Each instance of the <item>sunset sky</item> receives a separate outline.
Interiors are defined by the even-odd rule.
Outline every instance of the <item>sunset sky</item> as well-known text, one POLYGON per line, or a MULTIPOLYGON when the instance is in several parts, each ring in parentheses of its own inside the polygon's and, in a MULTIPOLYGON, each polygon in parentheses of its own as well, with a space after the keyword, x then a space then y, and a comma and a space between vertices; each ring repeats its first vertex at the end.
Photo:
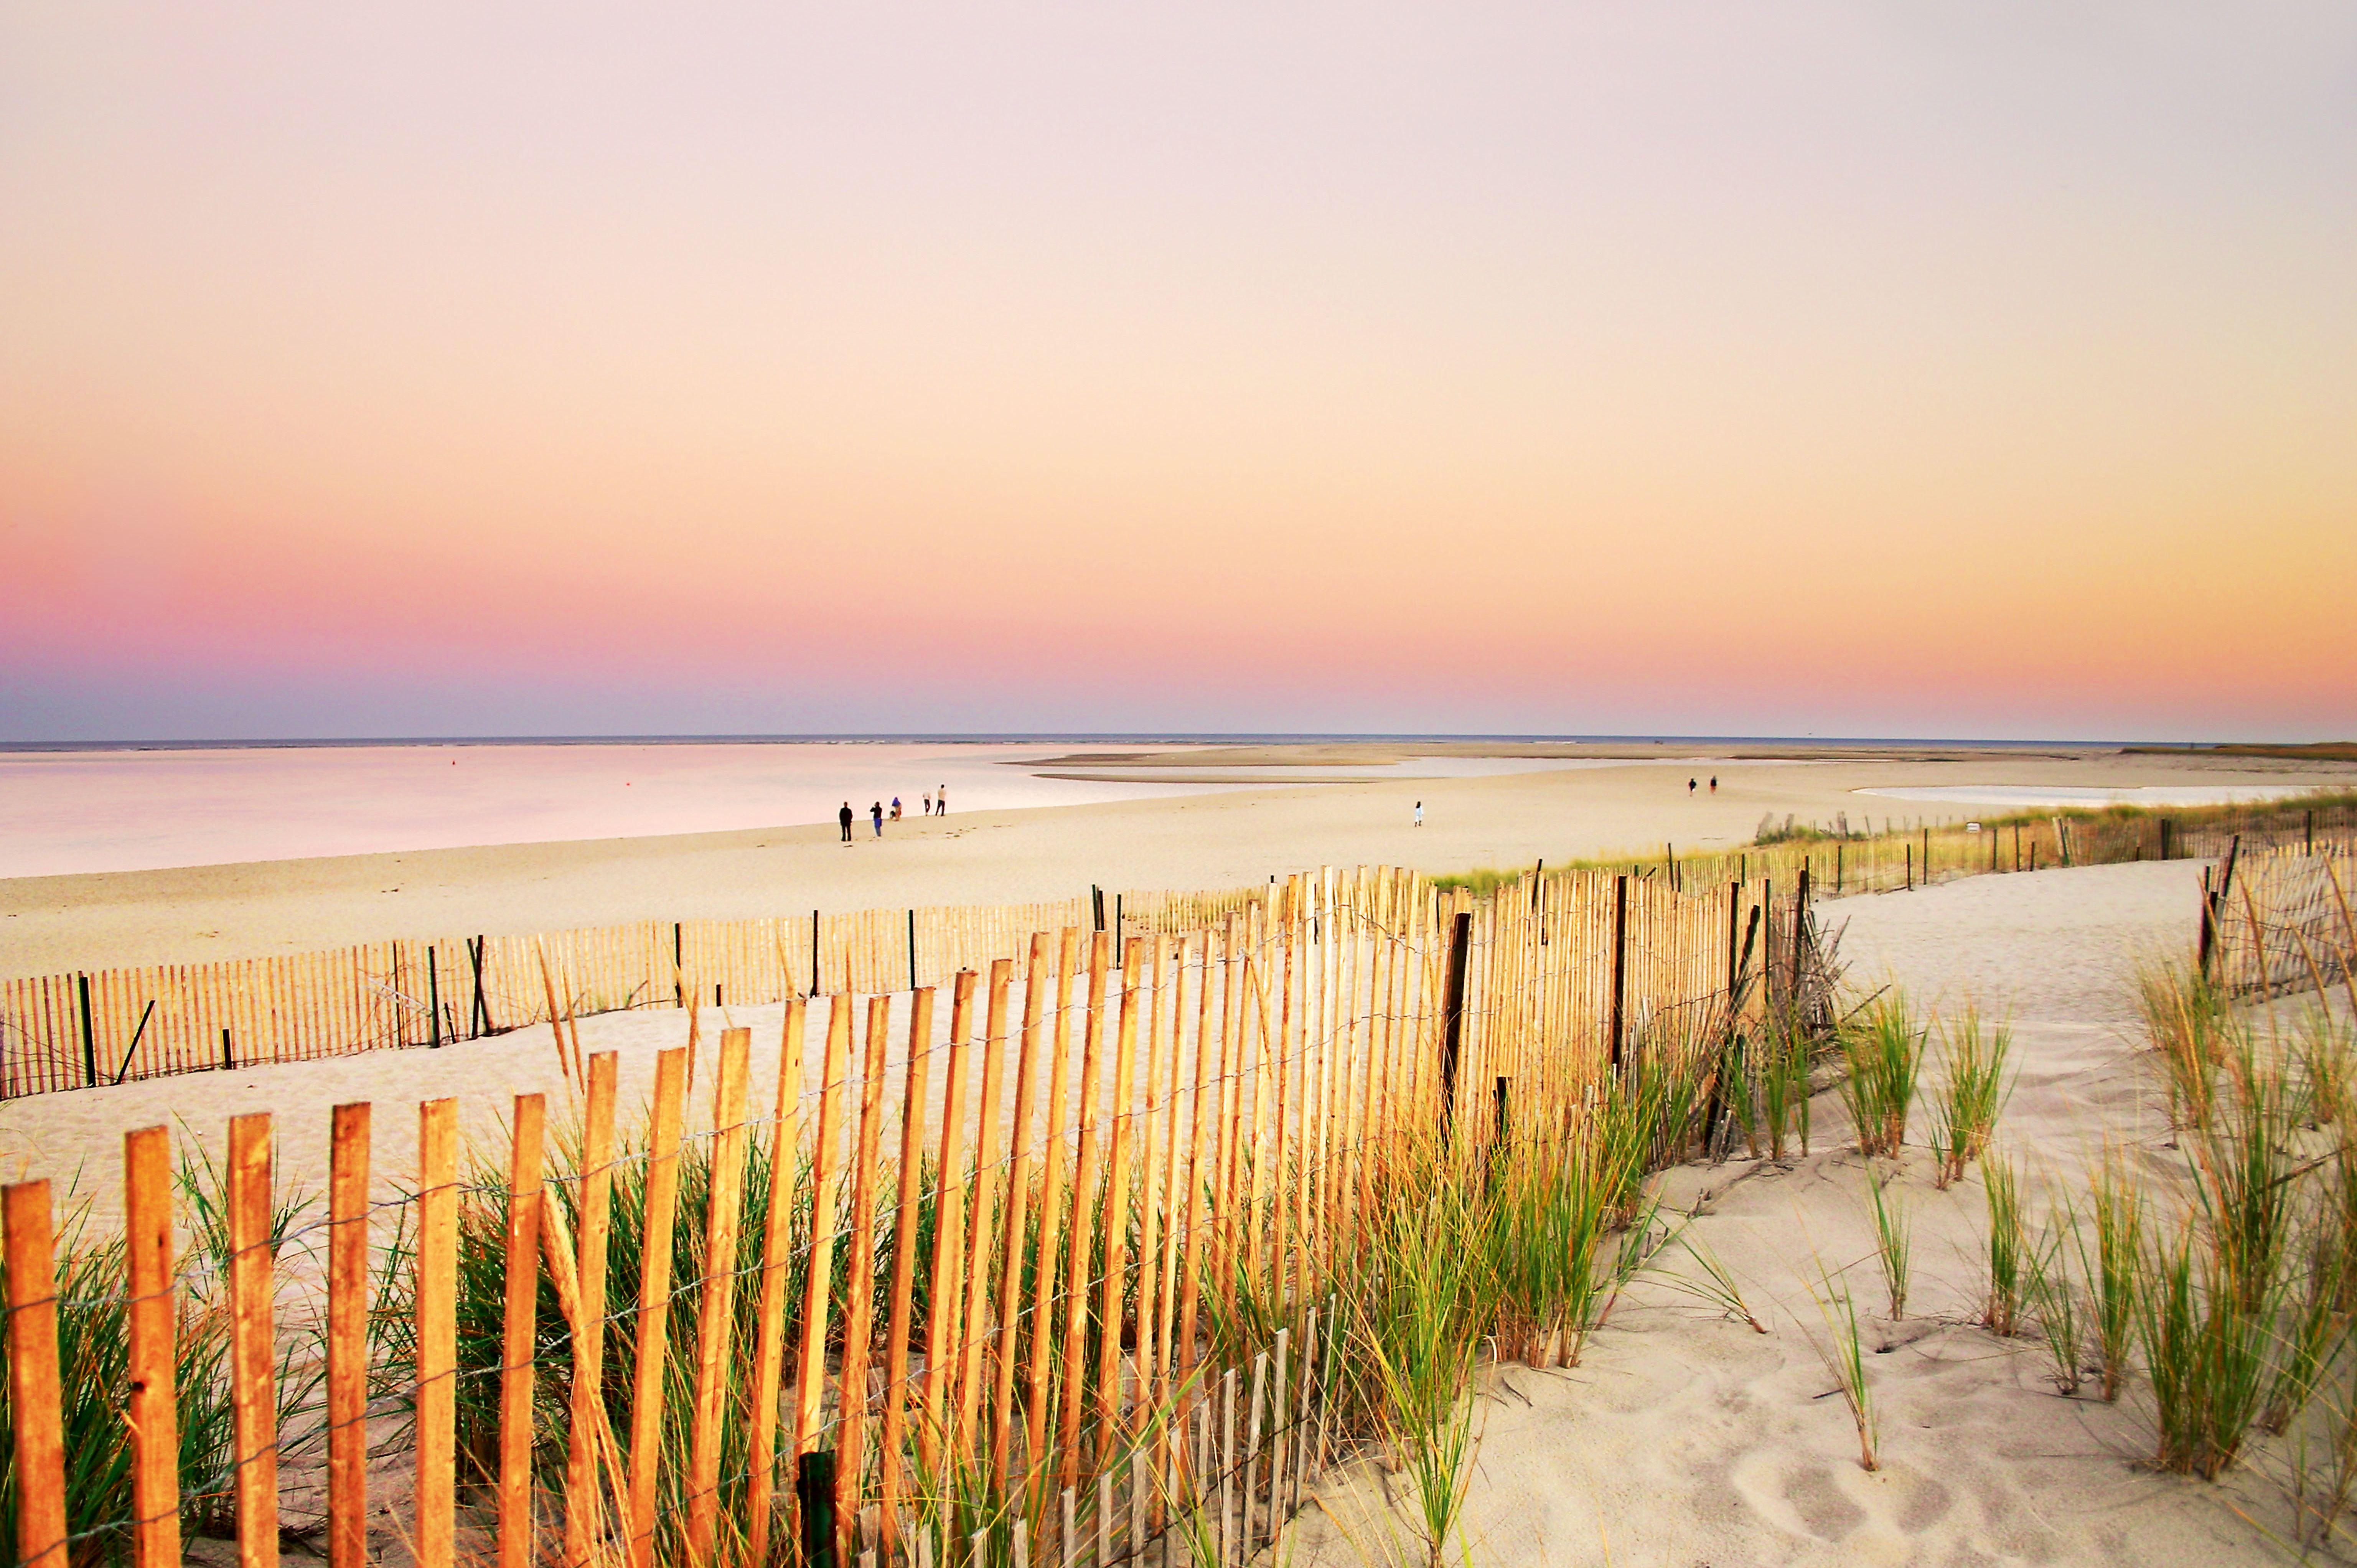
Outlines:
POLYGON ((0 740, 288 736, 1168 730, 2316 739, 2357 735, 2357 7, 1872 3, 1845 5, 648 7, 14 5, 0 13, 0 740))

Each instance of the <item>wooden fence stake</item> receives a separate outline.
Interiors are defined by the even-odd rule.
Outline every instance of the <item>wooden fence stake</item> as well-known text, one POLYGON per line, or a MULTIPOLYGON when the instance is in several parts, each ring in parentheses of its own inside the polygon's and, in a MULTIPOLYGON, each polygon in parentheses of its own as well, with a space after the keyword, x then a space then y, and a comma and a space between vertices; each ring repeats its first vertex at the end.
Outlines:
MULTIPOLYGON (((808 1461, 816 1455, 822 1423, 831 1312, 834 1250, 837 1228, 844 1097, 849 1068, 852 997, 839 993, 831 997, 814 1152, 809 1247, 796 1372, 796 1415, 794 1439, 799 1477, 808 1478, 808 1461)), ((802 1526, 806 1545, 817 1532, 807 1512, 815 1503, 832 1510, 832 1478, 824 1487, 812 1487, 816 1498, 797 1497, 804 1512, 802 1526)), ((831 1553, 833 1535, 825 1536, 831 1553)))
POLYGON ((688 1487, 687 1557, 694 1563, 710 1562, 714 1549, 719 1502, 717 1488, 722 1432, 723 1375, 736 1318, 736 1264, 748 1136, 745 1121, 750 1045, 750 1029, 732 1028, 723 1031, 714 1099, 715 1131, 709 1172, 704 1277, 699 1286, 695 1391, 691 1430, 688 1487))
POLYGON ((934 1249, 928 1298, 927 1357, 920 1442, 929 1466, 939 1462, 945 1428, 947 1402, 961 1358, 954 1353, 955 1337, 963 1326, 961 1269, 963 1257, 963 1139, 975 972, 961 970, 953 982, 951 1034, 944 1092, 941 1151, 936 1171, 934 1249))
POLYGON ((1071 989, 1079 952, 1080 929, 1070 926, 1060 931, 1053 1033, 1038 1233, 1040 1238, 1034 1271, 1029 1352, 1026 1374, 1026 1464, 1038 1466, 1043 1459, 1049 1407, 1049 1382, 1050 1354, 1054 1343, 1052 1314, 1060 1262, 1059 1240, 1070 1229, 1062 1220, 1068 1081, 1071 1049, 1071 989))
POLYGON ((835 1477, 835 1509, 847 1545, 856 1544, 858 1513, 857 1500, 864 1479, 865 1439, 872 1344, 876 1247, 875 1213, 889 1021, 889 997, 870 998, 855 1158, 840 1387, 840 1415, 835 1477))
POLYGON ((905 1078, 893 1260, 886 1342, 886 1384, 879 1447, 879 1503, 883 1555, 888 1564, 893 1561, 899 1533, 899 1487, 908 1400, 909 1322, 918 1249, 914 1242, 921 1214, 926 1093, 934 990, 923 987, 913 994, 905 1078))
POLYGON ((1120 1362, 1124 1292, 1128 1266, 1129 1173, 1134 1076, 1137 1030, 1138 975, 1144 944, 1142 939, 1131 939, 1124 947, 1122 1005, 1117 1027, 1111 1158, 1103 1207, 1104 1270, 1100 1289, 1097 1374, 1097 1464, 1106 1464, 1118 1436, 1121 1388, 1120 1362))
POLYGON ((782 1028, 776 1106, 771 1140, 771 1181, 765 1212, 760 1290, 758 1295, 753 1404, 748 1420, 750 1472, 748 1481, 748 1563, 765 1563, 775 1509, 777 1412, 782 1376, 784 1321, 795 1178, 798 1175, 799 1114, 802 1091, 806 1001, 797 993, 787 999, 782 1028))
POLYGON ((497 1497, 499 1568, 533 1568, 538 1557, 532 1505, 535 1334, 539 1279, 540 1220, 544 1176, 544 1098, 535 1094, 515 1096, 505 1239, 505 1267, 497 1497))
POLYGON ((172 1163, 168 1129, 158 1125, 125 1135, 125 1237, 130 1301, 128 1317, 130 1394, 126 1410, 133 1444, 134 1568, 181 1568, 176 1363, 177 1305, 173 1258, 172 1163))
POLYGON ((369 1369, 366 1326, 370 1286, 368 1215, 371 1144, 371 1106, 364 1102, 336 1106, 331 1115, 327 1372, 329 1568, 364 1568, 367 1562, 367 1388, 369 1369))
POLYGON ((663 1050, 658 1057, 647 1156, 646 1199, 629 1468, 629 1568, 651 1568, 654 1554, 655 1494, 669 1338, 668 1328, 688 1052, 685 1047, 663 1050))
POLYGON ((0 1223, 4 1223, 8 1274, 9 1391, 15 1455, 17 1525, 16 1561, 24 1568, 64 1568, 70 1559, 52 1213, 48 1182, 36 1179, 0 1188, 0 1223))
MULTIPOLYGON (((1460 911, 1454 916, 1445 996, 1440 1068, 1441 1128, 1444 1144, 1452 1139, 1458 1084, 1461 1058, 1466 991, 1470 962, 1471 913, 1460 911)), ((1619 1061, 1617 999, 1613 1061, 1619 1061)), ((1619 969, 1616 961, 1616 992, 1619 969)), ((1620 885, 1625 893, 1625 877, 1620 885)))
POLYGON ((1609 1025, 1609 1063, 1617 1070, 1622 1064, 1625 1025, 1628 877, 1624 875, 1615 875, 1609 1025))
MULTIPOLYGON (((1012 1154, 1001 1233, 1001 1267, 996 1303, 999 1341, 994 1390, 991 1475, 1004 1483, 1009 1480, 1018 1345, 1018 1303, 1031 1166, 1041 1018, 1048 985, 1048 936, 1037 931, 1030 940, 1010 1143, 1012 1154)), ((1044 1254, 1050 1243, 1043 1228, 1039 1249, 1044 1254)), ((1046 1262, 1035 1260, 1035 1268, 1046 1268, 1046 1262)))
POLYGON ((1001 1154, 1004 1079, 1011 961, 1003 959, 992 961, 984 1036, 981 1094, 964 1276, 965 1290, 958 1377, 957 1443, 960 1458, 970 1458, 977 1450, 981 1418, 980 1402, 985 1351, 990 1338, 986 1316, 990 1305, 991 1256, 1001 1154))
POLYGON ((231 1365, 237 1485, 236 1507, 241 1568, 275 1568, 278 1557, 276 1391, 274 1360, 274 1250, 271 1234, 273 1160, 271 1116, 265 1112, 237 1116, 231 1122, 228 1195, 232 1324, 231 1365))
POLYGON ((1103 1052, 1103 1033, 1109 935, 1102 931, 1092 934, 1088 1006, 1081 1089, 1079 1148, 1071 1209, 1064 1230, 1068 1239, 1064 1321, 1062 1334, 1063 1374, 1059 1415, 1060 1481, 1065 1487, 1076 1485, 1080 1471, 1079 1433, 1082 1416, 1088 1304, 1087 1288, 1092 1249, 1086 1240, 1096 1201, 1100 1157, 1100 1098, 1103 1052))
POLYGON ((419 1568, 450 1568, 454 1561, 456 1454, 455 1450, 457 1214, 456 1100, 443 1099, 419 1107, 419 1230, 415 1325, 416 1391, 415 1553, 419 1568))
POLYGON ((616 1141, 618 1054, 609 1050, 593 1055, 587 1061, 587 1094, 579 1173, 578 1320, 574 1326, 576 1369, 572 1396, 565 1487, 565 1562, 568 1568, 583 1568, 605 1537, 608 1499, 602 1492, 597 1471, 600 1442, 608 1440, 602 1380, 612 1179, 616 1141))

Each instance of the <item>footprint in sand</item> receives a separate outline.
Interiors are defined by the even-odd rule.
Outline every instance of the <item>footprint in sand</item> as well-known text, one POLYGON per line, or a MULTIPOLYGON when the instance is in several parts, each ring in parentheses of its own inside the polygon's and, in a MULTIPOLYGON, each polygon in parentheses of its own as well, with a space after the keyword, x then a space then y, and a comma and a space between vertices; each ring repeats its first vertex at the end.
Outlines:
POLYGON ((1900 1466, 1869 1474, 1851 1465, 1824 1466, 1772 1455, 1753 1455, 1738 1465, 1730 1477, 1738 1493, 1757 1516, 1789 1534, 1843 1547, 1846 1556, 1867 1562, 1905 1560, 1911 1540, 1946 1517, 1953 1506, 1953 1494, 1938 1481, 1900 1466))

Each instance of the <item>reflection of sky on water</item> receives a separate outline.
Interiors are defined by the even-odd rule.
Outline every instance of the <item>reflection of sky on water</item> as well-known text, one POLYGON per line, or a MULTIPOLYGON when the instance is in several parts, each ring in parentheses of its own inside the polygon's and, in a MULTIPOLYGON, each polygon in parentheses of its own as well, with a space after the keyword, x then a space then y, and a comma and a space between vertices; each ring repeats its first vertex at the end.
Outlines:
POLYGON ((1857 789, 1858 794, 1920 801, 1998 805, 2029 808, 2100 807, 2117 804, 2148 807, 2190 807, 2280 800, 2311 792, 2313 785, 2152 786, 2124 788, 2008 785, 1888 787, 1857 789))
POLYGON ((1013 765, 1082 750, 1071 743, 931 743, 438 745, 0 753, 0 876, 40 875, 489 844, 682 833, 830 822, 846 799, 863 821, 871 802, 900 797, 907 817, 920 816, 923 794, 946 784, 952 812, 1102 802, 1285 783, 1515 772, 1567 766, 1525 759, 1437 758, 1403 768, 1221 769, 1231 784, 1196 782, 1144 770, 1115 781, 1045 778, 1013 765))

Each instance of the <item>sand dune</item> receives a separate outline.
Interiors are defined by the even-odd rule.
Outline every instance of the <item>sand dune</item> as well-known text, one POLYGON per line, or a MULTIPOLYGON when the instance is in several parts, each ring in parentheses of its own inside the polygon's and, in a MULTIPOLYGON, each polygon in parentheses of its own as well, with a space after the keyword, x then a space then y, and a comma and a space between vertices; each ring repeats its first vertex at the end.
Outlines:
MULTIPOLYGON (((1665 1177, 1668 1206, 1698 1212, 1692 1232, 1735 1273, 1769 1335, 1727 1320, 1658 1279, 1639 1282, 1572 1370, 1491 1368, 1482 1376, 1484 1438, 1469 1505, 1474 1563, 1508 1568, 1609 1561, 1616 1564, 2098 1563, 2137 1567, 2286 1561, 2237 1510, 2287 1530, 2289 1512, 2265 1474, 2284 1465, 2276 1445, 2217 1486, 2153 1473, 2150 1405, 2139 1391, 2107 1406, 2089 1389, 2068 1400, 2055 1393, 2034 1340, 2000 1340, 1973 1324, 1983 1300, 1985 1197, 1977 1173, 1944 1193, 1932 1189, 1926 1154, 1911 1152, 1900 1185, 1914 1217, 1914 1283, 1905 1320, 1869 1319, 1869 1379, 1880 1409, 1881 1470, 1864 1472, 1851 1420, 1814 1348, 1830 1332, 1808 1289, 1816 1259, 1847 1277, 1862 1313, 1885 1306, 1866 1203, 1867 1163, 1850 1150, 1837 1096, 1817 1098, 1813 1153, 1783 1167, 1741 1160, 1681 1167, 1665 1177)), ((2166 1145, 2165 1106, 2129 1023, 2135 958, 2190 942, 2200 868, 2183 863, 2080 869, 1978 880, 1824 906, 1859 978, 1886 976, 1928 1004, 1973 1000, 2014 1024, 2019 1077, 1998 1133, 2031 1178, 2077 1184, 2107 1134, 2126 1139, 2150 1179, 2173 1189, 2181 1156, 2166 1145)), ((1353 1568, 1382 1541, 1362 1472, 1339 1481, 1304 1532, 1299 1563, 1353 1568)), ((1674 1251, 1663 1266, 1695 1270, 1674 1251)))

